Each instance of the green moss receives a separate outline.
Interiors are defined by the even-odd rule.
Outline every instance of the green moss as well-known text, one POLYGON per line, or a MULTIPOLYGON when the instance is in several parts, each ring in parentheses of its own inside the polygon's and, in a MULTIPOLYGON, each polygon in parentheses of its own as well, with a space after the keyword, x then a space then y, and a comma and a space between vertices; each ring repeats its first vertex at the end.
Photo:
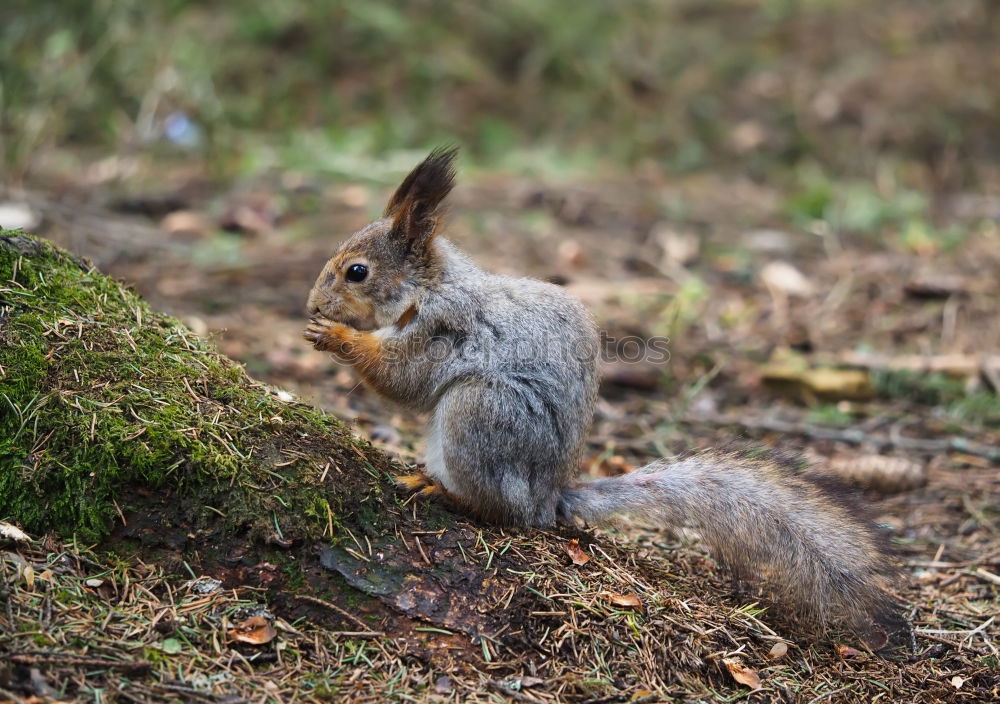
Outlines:
MULTIPOLYGON (((218 354, 175 319, 153 311, 133 292, 51 245, 22 234, 7 232, 0 234, 0 518, 12 519, 30 531, 53 531, 90 540, 100 538, 136 495, 175 495, 198 505, 192 514, 207 522, 225 516, 226 526, 271 534, 277 520, 282 531, 319 536, 343 502, 338 493, 318 485, 321 468, 331 462, 354 469, 376 454, 369 446, 358 452, 358 442, 340 424, 313 408, 281 402, 265 387, 248 378, 241 367, 218 354)), ((366 521, 378 521, 376 511, 366 511, 366 521)))
POLYGON ((808 418, 809 422, 820 425, 839 427, 845 427, 850 425, 854 420, 854 416, 851 412, 843 410, 838 404, 819 404, 810 409, 808 413, 808 418))
POLYGON ((996 428, 1000 428, 1000 396, 991 392, 979 390, 949 404, 946 413, 960 423, 969 423, 996 428))
POLYGON ((950 418, 959 423, 996 427, 1000 426, 1000 396, 990 391, 983 390, 967 391, 964 380, 935 372, 927 374, 918 372, 881 370, 873 373, 873 382, 878 393, 884 397, 902 399, 929 406, 941 407, 946 418, 950 418))
POLYGON ((305 575, 300 564, 290 561, 285 561, 282 566, 282 570, 285 574, 286 579, 285 583, 285 587, 292 590, 297 590, 306 585, 306 580, 305 575))
POLYGON ((931 374, 901 370, 877 370, 871 375, 877 394, 889 398, 905 399, 927 405, 939 405, 951 402, 965 396, 963 381, 936 372, 931 374))

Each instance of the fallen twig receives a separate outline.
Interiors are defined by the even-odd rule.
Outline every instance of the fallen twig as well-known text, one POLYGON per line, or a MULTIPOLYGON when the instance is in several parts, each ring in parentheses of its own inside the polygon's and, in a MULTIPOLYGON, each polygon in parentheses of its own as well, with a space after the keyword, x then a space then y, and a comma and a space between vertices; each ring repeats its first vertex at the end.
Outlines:
POLYGON ((1000 355, 976 355, 956 354, 934 355, 908 355, 894 356, 855 352, 851 351, 838 356, 837 363, 841 365, 872 370, 908 371, 924 373, 938 372, 956 376, 971 376, 982 371, 987 374, 1000 369, 1000 355))
POLYGON ((1000 462, 1000 448, 978 442, 962 436, 954 436, 938 439, 912 438, 903 436, 897 432, 886 434, 872 434, 856 428, 843 429, 823 427, 800 422, 792 422, 769 418, 741 418, 734 415, 720 415, 702 414, 681 418, 680 422, 692 424, 707 424, 719 426, 738 426, 750 430, 799 435, 813 439, 828 440, 858 445, 870 445, 877 449, 894 448, 928 454, 938 454, 946 452, 957 452, 985 458, 994 462, 1000 462))
POLYGON ((15 664, 30 665, 52 663, 74 666, 109 668, 135 673, 145 672, 151 669, 152 663, 148 661, 122 661, 76 655, 70 653, 31 651, 29 652, 0 655, 0 660, 5 660, 15 664))
POLYGON ((302 594, 294 594, 295 599, 317 604, 337 613, 360 627, 361 631, 369 637, 383 636, 385 632, 371 631, 366 623, 342 608, 328 601, 310 595, 302 594))

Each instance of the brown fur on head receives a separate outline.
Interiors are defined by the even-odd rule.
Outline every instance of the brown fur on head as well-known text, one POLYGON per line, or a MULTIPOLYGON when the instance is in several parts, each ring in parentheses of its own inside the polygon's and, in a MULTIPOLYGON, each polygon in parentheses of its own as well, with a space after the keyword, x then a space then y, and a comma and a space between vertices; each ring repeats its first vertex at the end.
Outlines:
POLYGON ((310 317, 321 317, 362 330, 371 330, 391 325, 413 309, 421 286, 432 286, 439 275, 432 242, 443 221, 442 202, 454 186, 456 147, 435 149, 407 175, 390 199, 382 217, 355 233, 343 243, 321 272, 309 295, 307 306, 310 317), (350 280, 352 267, 361 266, 368 272, 361 281, 350 280))

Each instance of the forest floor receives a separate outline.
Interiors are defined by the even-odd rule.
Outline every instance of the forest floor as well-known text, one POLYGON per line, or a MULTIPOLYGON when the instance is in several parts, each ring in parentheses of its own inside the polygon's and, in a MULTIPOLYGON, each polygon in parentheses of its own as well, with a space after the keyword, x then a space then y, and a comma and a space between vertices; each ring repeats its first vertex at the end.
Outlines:
MULTIPOLYGON (((590 698, 590 702, 659 701, 672 697, 720 701, 995 701, 1000 694, 1000 221, 1000 200, 972 192, 927 200, 893 183, 832 185, 785 192, 735 177, 698 177, 675 181, 651 174, 556 182, 526 182, 501 173, 465 174, 453 200, 448 235, 487 269, 557 281, 585 300, 610 339, 667 339, 669 360, 608 363, 583 472, 594 476, 625 471, 658 457, 747 440, 803 456, 865 484, 878 520, 889 532, 903 573, 896 589, 916 630, 904 656, 885 660, 849 638, 810 635, 732 597, 697 548, 680 547, 648 526, 628 525, 608 535, 616 544, 639 543, 639 555, 675 576, 694 634, 717 627, 704 598, 762 636, 750 647, 736 636, 714 664, 721 673, 710 688, 675 678, 634 684, 620 699, 590 698), (723 666, 742 652, 751 675, 723 666), (787 655, 763 658, 773 643, 787 643, 787 655), (747 686, 758 675, 764 690, 747 686)), ((371 183, 319 182, 282 172, 226 188, 205 184, 180 167, 110 196, 72 187, 6 194, 42 217, 38 231, 135 287, 155 307, 176 315, 259 378, 339 415, 404 464, 422 460, 421 420, 388 406, 325 355, 314 352, 301 340, 305 295, 336 243, 379 211, 388 189, 371 183)), ((287 623, 273 644, 226 651, 212 665, 189 651, 172 629, 211 628, 212 613, 256 604, 266 597, 250 589, 199 596, 154 566, 113 564, 79 546, 46 541, 4 555, 8 616, 24 625, 60 607, 28 588, 24 565, 34 565, 35 579, 62 579, 61 597, 80 608, 64 644, 115 619, 135 619, 151 668, 166 660, 175 677, 150 683, 126 668, 134 699, 320 701, 334 696, 311 682, 337 662, 338 677, 361 682, 393 655, 381 646, 342 640, 313 623, 287 623), (146 595, 129 615, 115 615, 100 603, 131 583, 146 595)), ((496 654, 486 647, 464 676, 408 662, 397 682, 385 683, 385 699, 440 701, 585 701, 560 695, 564 684, 524 674, 518 681, 485 677, 496 654)), ((103 642, 68 667, 80 693, 101 700, 87 674, 113 646, 103 642)), ((39 701, 55 692, 43 675, 46 647, 22 659, 39 701)), ((0 684, 0 701, 19 699, 0 684)))

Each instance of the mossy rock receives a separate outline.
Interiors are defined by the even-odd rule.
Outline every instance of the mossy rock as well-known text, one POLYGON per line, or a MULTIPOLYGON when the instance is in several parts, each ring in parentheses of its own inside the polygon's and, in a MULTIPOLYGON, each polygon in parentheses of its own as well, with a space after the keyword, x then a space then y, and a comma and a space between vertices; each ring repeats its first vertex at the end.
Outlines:
POLYGON ((389 466, 387 458, 356 438, 338 421, 307 405, 283 402, 272 390, 250 379, 241 366, 223 357, 174 318, 151 310, 134 292, 62 250, 27 235, 7 232, 0 235, 0 516, 14 520, 28 530, 96 541, 105 537, 123 514, 154 502, 166 505, 180 499, 184 505, 185 529, 212 528, 283 541, 285 532, 298 539, 319 537, 341 513, 344 497, 355 488, 378 495, 380 483, 370 481, 389 466), (331 472, 358 477, 358 482, 333 491, 324 490, 318 477, 331 472))

